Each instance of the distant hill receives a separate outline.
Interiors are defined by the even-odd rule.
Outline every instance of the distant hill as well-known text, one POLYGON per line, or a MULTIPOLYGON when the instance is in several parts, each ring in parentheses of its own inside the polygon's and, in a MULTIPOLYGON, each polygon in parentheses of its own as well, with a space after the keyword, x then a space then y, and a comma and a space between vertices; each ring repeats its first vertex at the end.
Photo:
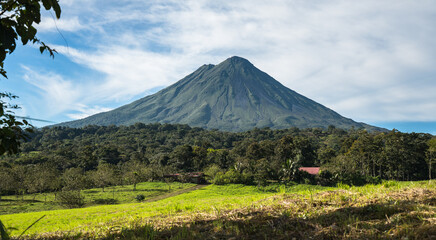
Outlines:
POLYGON ((243 131, 258 128, 268 127, 278 129, 293 127, 303 128, 314 127, 326 127, 333 125, 339 128, 364 128, 371 131, 383 129, 360 123, 344 117, 330 109, 310 99, 305 97, 286 87, 264 72, 257 68, 247 60, 240 57, 234 56, 217 65, 204 65, 176 83, 156 93, 110 111, 93 115, 83 119, 59 124, 57 126, 82 127, 88 125, 130 125, 137 122, 148 123, 177 123, 210 129, 217 129, 227 131, 243 131))

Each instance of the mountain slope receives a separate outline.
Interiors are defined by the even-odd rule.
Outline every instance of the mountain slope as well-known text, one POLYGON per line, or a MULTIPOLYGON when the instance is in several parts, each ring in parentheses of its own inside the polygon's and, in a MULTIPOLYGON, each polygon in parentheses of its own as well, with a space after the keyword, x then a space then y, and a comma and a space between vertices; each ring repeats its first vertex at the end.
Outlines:
POLYGON ((172 85, 152 95, 147 96, 136 101, 108 112, 101 113, 79 120, 58 124, 63 126, 80 127, 92 124, 99 125, 129 125, 137 122, 150 123, 158 122, 163 123, 178 123, 207 128, 229 131, 242 131, 251 129, 255 127, 287 128, 295 126, 300 128, 315 127, 325 127, 332 125, 342 128, 361 127, 375 131, 374 127, 345 118, 331 110, 287 88, 265 73, 258 69, 245 59, 238 57, 232 57, 217 65, 204 65, 191 74, 172 85))

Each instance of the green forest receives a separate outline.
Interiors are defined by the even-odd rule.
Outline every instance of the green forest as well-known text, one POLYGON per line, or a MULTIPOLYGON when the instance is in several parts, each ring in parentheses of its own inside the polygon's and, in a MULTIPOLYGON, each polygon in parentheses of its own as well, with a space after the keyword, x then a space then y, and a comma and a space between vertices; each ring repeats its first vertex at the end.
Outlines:
POLYGON ((342 130, 331 125, 328 129, 310 128, 302 130, 295 128, 276 130, 267 128, 235 133, 189 127, 188 125, 165 124, 147 124, 138 123, 130 126, 89 126, 81 128, 56 127, 39 129, 30 134, 28 141, 21 143, 21 152, 15 155, 2 155, 0 162, 0 191, 2 195, 51 192, 63 190, 77 190, 94 187, 103 188, 113 185, 135 184, 145 181, 165 180, 164 176, 168 174, 194 172, 204 172, 209 182, 217 184, 240 183, 251 185, 263 185, 273 182, 295 182, 331 186, 341 183, 352 185, 362 185, 368 183, 378 183, 383 179, 404 181, 428 179, 435 175, 435 170, 431 166, 435 159, 435 137, 429 134, 419 133, 403 133, 396 130, 388 132, 369 132, 359 129, 342 130), (317 166, 321 167, 321 173, 315 176, 299 170, 302 166, 306 167, 317 166))

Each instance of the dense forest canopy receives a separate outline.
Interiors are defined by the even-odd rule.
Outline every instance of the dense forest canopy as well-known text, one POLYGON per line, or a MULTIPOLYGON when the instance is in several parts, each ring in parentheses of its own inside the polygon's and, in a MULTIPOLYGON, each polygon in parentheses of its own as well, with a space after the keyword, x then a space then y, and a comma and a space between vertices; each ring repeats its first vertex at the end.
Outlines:
POLYGON ((3 155, 0 160, 0 189, 3 193, 56 191, 64 188, 79 189, 88 186, 104 187, 115 184, 134 183, 141 181, 161 179, 163 175, 170 173, 204 171, 214 183, 239 182, 249 184, 260 184, 270 181, 303 181, 327 185, 339 181, 354 184, 369 182, 375 179, 416 180, 428 179, 435 170, 430 168, 435 156, 429 147, 434 140, 433 135, 421 133, 403 133, 395 130, 381 133, 369 133, 364 130, 344 130, 331 126, 327 129, 312 128, 306 129, 293 128, 278 130, 266 128, 237 133, 209 130, 174 124, 147 124, 138 123, 130 126, 89 126, 82 128, 54 127, 38 130, 31 134, 30 140, 22 144, 21 153, 14 155, 3 155), (301 166, 321 166, 322 172, 316 179, 298 171, 301 166))

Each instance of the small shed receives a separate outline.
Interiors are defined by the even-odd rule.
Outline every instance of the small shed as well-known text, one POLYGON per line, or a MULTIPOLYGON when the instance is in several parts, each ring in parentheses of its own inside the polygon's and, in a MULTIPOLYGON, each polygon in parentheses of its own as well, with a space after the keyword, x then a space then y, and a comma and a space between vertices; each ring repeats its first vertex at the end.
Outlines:
POLYGON ((299 169, 300 171, 304 171, 312 175, 318 175, 320 171, 320 167, 300 167, 299 169))
POLYGON ((206 183, 205 176, 205 174, 201 172, 191 172, 193 173, 188 173, 188 178, 191 183, 202 184, 206 183))

